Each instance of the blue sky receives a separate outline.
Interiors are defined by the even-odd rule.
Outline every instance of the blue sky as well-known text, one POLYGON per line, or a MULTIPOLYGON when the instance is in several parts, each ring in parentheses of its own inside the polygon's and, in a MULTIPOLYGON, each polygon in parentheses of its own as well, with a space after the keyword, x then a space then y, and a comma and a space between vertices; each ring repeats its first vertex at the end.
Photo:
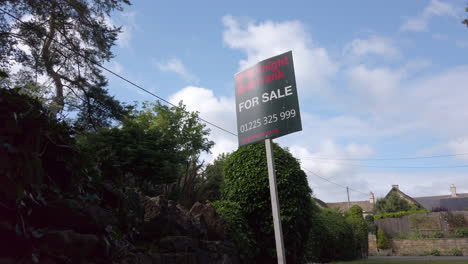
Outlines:
MULTIPOLYGON (((413 196, 449 194, 449 184, 456 184, 458 192, 468 192, 468 168, 390 168, 400 167, 460 166, 468 163, 468 155, 439 158, 407 160, 326 160, 317 158, 335 158, 354 159, 391 158, 468 153, 468 29, 460 22, 465 16, 466 0, 443 1, 426 1, 254 1, 136 1, 122 12, 113 14, 109 22, 124 27, 114 50, 115 57, 107 66, 149 90, 173 102, 183 100, 189 109, 200 111, 202 117, 232 131, 236 131, 233 75, 240 70, 262 60, 289 50, 293 50, 303 126, 303 131, 275 140, 299 158, 304 167, 330 180, 358 191, 351 191, 351 200, 366 200, 371 190, 379 197, 384 196, 392 184, 399 184, 401 190, 413 196)), ((309 183, 317 197, 328 202, 346 200, 346 193, 344 189, 310 174, 309 183)), ((109 91, 124 102, 154 100, 154 98, 110 75, 109 91)), ((232 151, 237 148, 237 138, 213 128, 210 138, 216 142, 212 155, 204 157, 208 160, 222 152, 232 151)))

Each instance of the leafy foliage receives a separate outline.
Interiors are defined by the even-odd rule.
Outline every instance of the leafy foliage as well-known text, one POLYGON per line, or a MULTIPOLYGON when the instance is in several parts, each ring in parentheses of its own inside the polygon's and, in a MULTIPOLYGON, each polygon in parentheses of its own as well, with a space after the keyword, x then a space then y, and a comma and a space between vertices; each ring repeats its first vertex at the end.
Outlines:
POLYGON ((378 229, 377 234, 377 248, 382 249, 389 249, 390 247, 390 242, 385 234, 382 229, 378 229))
MULTIPOLYGON (((7 0, 0 2, 0 7, 18 18, 28 17, 26 21, 21 22, 9 17, 3 11, 0 18, 0 28, 3 33, 0 37, 1 48, 0 67, 2 71, 8 72, 13 60, 24 68, 19 72, 37 82, 37 76, 45 76, 49 78, 55 89, 53 100, 48 106, 56 112, 60 112, 66 104, 71 111, 79 111, 77 127, 85 129, 109 126, 111 120, 120 120, 126 113, 125 109, 119 102, 109 95, 104 87, 108 84, 100 68, 95 64, 100 64, 112 58, 111 48, 114 44, 121 29, 106 22, 109 15, 116 10, 122 10, 123 5, 129 4, 129 0, 111 0, 73 1, 53 0, 42 2, 27 0, 7 0), (25 45, 31 52, 19 49, 18 45, 25 45)), ((43 92, 47 90, 45 86, 43 92)))
POLYGON ((411 209, 413 210, 394 212, 390 213, 386 213, 374 215, 375 220, 376 219, 395 218, 401 217, 407 215, 415 214, 426 213, 430 212, 429 210, 423 209, 411 209))
POLYGON ((212 203, 216 209, 217 213, 223 217, 226 222, 227 230, 228 233, 231 237, 236 245, 237 245, 240 252, 240 256, 244 263, 251 261, 255 257, 256 253, 256 244, 251 229, 250 231, 245 220, 243 217, 242 210, 239 204, 235 202, 229 201, 223 200, 225 201, 216 201, 212 203))
POLYGON ((462 228, 456 228, 453 232, 454 236, 460 238, 467 238, 468 236, 468 228, 466 227, 462 228))
POLYGON ((459 256, 463 256, 463 251, 461 249, 457 248, 453 248, 449 250, 448 249, 446 253, 448 254, 446 255, 459 256))
POLYGON ((387 196, 389 197, 378 199, 375 205, 374 212, 376 214, 392 213, 402 211, 407 211, 412 209, 411 205, 404 199, 400 197, 397 193, 393 191, 387 196))
POLYGON ((367 256, 368 242, 368 227, 363 217, 363 212, 362 208, 357 205, 353 205, 349 210, 345 212, 346 220, 351 226, 353 231, 354 245, 354 250, 359 258, 367 256))
MULTIPOLYGON (((38 262, 38 255, 37 240, 43 236, 44 226, 50 227, 61 220, 59 211, 53 218, 43 214, 58 204, 76 205, 76 208, 86 205, 99 203, 101 199, 97 194, 97 187, 88 177, 84 177, 86 170, 82 167, 78 150, 74 147, 73 132, 65 123, 59 122, 37 101, 23 94, 18 94, 16 90, 0 89, 0 154, 0 231, 3 237, 0 243, 0 255, 23 259, 26 263, 38 262)), ((67 212, 61 214, 67 216, 67 212)))
POLYGON ((307 247, 307 260, 315 262, 328 262, 342 260, 351 260, 357 258, 360 252, 356 251, 354 233, 351 225, 342 213, 335 209, 324 208, 317 214, 313 214, 313 227, 310 232, 310 238, 307 247))
MULTIPOLYGON (((253 233, 253 238, 258 250, 255 259, 256 263, 268 263, 275 260, 275 249, 268 177, 265 149, 264 144, 255 144, 242 147, 228 157, 225 162, 225 180, 222 190, 222 200, 237 203, 240 207, 242 216, 245 220, 249 233, 253 233)), ((311 225, 311 215, 313 211, 310 198, 311 190, 308 186, 306 176, 296 159, 287 151, 275 144, 274 148, 281 217, 287 257, 291 263, 298 263, 302 260, 304 253, 304 247, 306 243, 311 225)))
POLYGON ((212 162, 214 163, 208 165, 203 173, 202 177, 197 184, 196 188, 198 193, 198 201, 216 201, 221 199, 221 187, 224 182, 224 164, 229 154, 222 153, 212 162))
POLYGON ((154 104, 144 103, 142 110, 133 110, 132 116, 124 120, 120 126, 109 129, 102 129, 96 132, 89 132, 78 138, 79 145, 94 164, 104 179, 112 181, 117 184, 135 186, 148 195, 166 194, 171 195, 178 191, 187 195, 193 190, 195 182, 193 178, 197 176, 197 171, 200 167, 194 163, 201 152, 209 150, 214 143, 206 139, 209 132, 204 125, 199 122, 197 113, 188 113, 182 103, 177 107, 164 106, 159 103, 154 104), (193 176, 193 166, 198 166, 193 176))
POLYGON ((376 230, 375 219, 373 215, 366 215, 364 219, 365 219, 368 229, 368 232, 374 234, 376 233, 376 230))

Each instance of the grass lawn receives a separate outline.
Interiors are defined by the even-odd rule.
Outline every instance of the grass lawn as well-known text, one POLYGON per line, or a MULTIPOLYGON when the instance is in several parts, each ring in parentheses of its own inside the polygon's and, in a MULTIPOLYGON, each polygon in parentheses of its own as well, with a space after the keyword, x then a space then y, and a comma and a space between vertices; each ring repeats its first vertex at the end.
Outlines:
POLYGON ((425 263, 434 264, 467 264, 468 262, 468 261, 464 260, 465 261, 458 261, 438 260, 361 260, 357 261, 339 262, 332 262, 335 264, 421 264, 425 263))

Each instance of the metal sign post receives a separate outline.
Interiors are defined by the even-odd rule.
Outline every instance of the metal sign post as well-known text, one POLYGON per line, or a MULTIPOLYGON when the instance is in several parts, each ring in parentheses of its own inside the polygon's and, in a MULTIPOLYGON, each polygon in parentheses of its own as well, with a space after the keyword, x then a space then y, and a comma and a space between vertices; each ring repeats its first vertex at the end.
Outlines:
POLYGON ((274 160, 272 139, 302 130, 302 125, 300 115, 293 61, 292 52, 290 51, 262 61, 251 67, 235 75, 236 95, 236 104, 237 126, 239 146, 265 141, 273 219, 278 263, 285 264, 286 258, 282 232, 274 160))
POLYGON ((270 191, 272 210, 274 228, 276 247, 278 263, 282 264, 286 264, 284 244, 280 215, 279 206, 278 193, 277 191, 276 176, 274 159, 272 139, 268 138, 265 141, 266 153, 268 170, 270 191))

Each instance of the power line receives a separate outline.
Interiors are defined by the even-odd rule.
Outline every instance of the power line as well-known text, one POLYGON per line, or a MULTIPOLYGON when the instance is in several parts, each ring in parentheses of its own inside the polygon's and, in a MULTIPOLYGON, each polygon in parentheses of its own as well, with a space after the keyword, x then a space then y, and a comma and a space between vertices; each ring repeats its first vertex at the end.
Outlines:
POLYGON ((425 156, 405 157, 383 158, 342 158, 322 157, 305 157, 301 159, 322 160, 336 160, 340 161, 341 160, 345 161, 348 160, 353 161, 351 160, 362 161, 375 161, 396 160, 411 160, 422 159, 441 158, 468 155, 468 153, 457 153, 453 154, 437 155, 429 156, 425 156))
MULTIPOLYGON (((73 52, 79 56, 91 63, 108 72, 126 82, 147 93, 153 96, 159 100, 167 104, 177 108, 182 109, 180 107, 172 103, 152 92, 131 81, 128 79, 111 70, 97 62, 92 60, 81 54, 77 51, 52 38, 46 35, 45 37, 67 49, 73 52)), ((205 119, 198 117, 199 120, 223 131, 237 137, 237 134, 219 126, 205 119)), ((23 24, 25 23, 20 19, 7 11, 1 8, 0 10, 12 18, 23 24)), ((188 111, 183 110, 186 112, 188 111)))
POLYGON ((326 162, 345 165, 356 167, 373 168, 377 168, 398 169, 434 169, 455 168, 467 168, 468 166, 468 165, 452 165, 432 166, 391 166, 369 165, 354 163, 342 162, 330 160, 329 160, 323 162, 326 162))
MULTIPOLYGON (((54 42, 67 49, 71 51, 80 57, 102 69, 126 82, 165 103, 176 108, 181 109, 180 107, 174 104, 152 92, 146 89, 125 77, 117 73, 102 65, 98 62, 94 61, 87 57, 81 54, 77 51, 54 39, 48 36, 43 37, 50 39, 54 42)), ((328 160, 332 161, 334 160, 338 161, 343 160, 360 160, 364 161, 379 160, 399 160, 422 159, 437 158, 459 156, 464 155, 468 155, 468 153, 458 153, 456 154, 441 155, 429 156, 409 157, 389 158, 336 158, 316 157, 312 157, 300 158, 303 159, 328 160)), ((381 166, 367 165, 348 163, 341 163, 347 165, 359 167, 382 168, 414 168, 418 169, 425 168, 461 168, 468 167, 468 165, 448 166, 381 166)), ((237 137, 237 134, 228 130, 205 119, 198 117, 199 120, 216 128, 234 136, 237 137)), ((0 10, 12 18, 23 24, 25 23, 20 19, 7 11, 1 8, 0 10)), ((16 34, 10 34, 15 37, 22 38, 16 34)), ((59 31, 60 35, 62 33, 59 31)))
POLYGON ((331 181, 328 179, 306 168, 302 166, 301 166, 303 169, 317 177, 323 180, 328 182, 345 189, 348 188, 353 191, 356 192, 366 195, 368 195, 368 193, 365 193, 361 191, 353 189, 343 185, 339 184, 335 182, 331 181))

